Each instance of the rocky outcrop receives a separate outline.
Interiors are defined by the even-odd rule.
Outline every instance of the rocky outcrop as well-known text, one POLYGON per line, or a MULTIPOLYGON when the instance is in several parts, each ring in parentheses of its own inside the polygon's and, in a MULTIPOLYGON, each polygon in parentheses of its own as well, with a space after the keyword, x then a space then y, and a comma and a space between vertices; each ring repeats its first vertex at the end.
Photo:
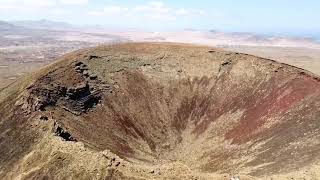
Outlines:
POLYGON ((64 98, 64 100, 61 104, 63 105, 63 108, 73 113, 78 115, 84 112, 86 112, 90 109, 95 107, 99 102, 101 100, 101 96, 99 91, 95 91, 95 89, 90 90, 90 87, 88 83, 84 82, 72 87, 68 88, 66 95, 64 98))
POLYGON ((78 141, 73 137, 72 136, 72 135, 60 125, 56 123, 55 123, 54 127, 54 131, 55 135, 61 137, 63 140, 68 141, 78 141))
POLYGON ((52 72, 46 75, 41 78, 33 85, 28 88, 28 91, 23 97, 24 100, 19 100, 18 104, 22 105, 23 109, 29 114, 34 111, 46 111, 49 107, 55 108, 59 107, 76 115, 87 112, 94 108, 99 103, 102 98, 102 93, 106 91, 111 91, 111 86, 106 83, 99 80, 97 75, 89 70, 88 66, 81 62, 74 62, 74 67, 75 73, 73 78, 77 78, 80 79, 71 84, 67 84, 62 81, 57 81, 52 77, 55 76, 55 72, 52 72))
POLYGON ((52 107, 57 108, 55 107, 60 107, 64 109, 69 111, 74 114, 79 115, 82 113, 86 112, 94 107, 98 104, 101 99, 101 91, 91 88, 87 82, 82 82, 71 87, 63 87, 55 84, 51 84, 51 86, 41 87, 37 87, 32 89, 29 96, 27 100, 31 107, 31 110, 38 111, 46 111, 47 108, 52 107))
POLYGON ((87 65, 85 65, 85 64, 81 62, 77 62, 76 64, 75 62, 75 70, 79 73, 83 75, 85 77, 90 79, 91 80, 95 80, 97 79, 97 75, 88 69, 87 65))

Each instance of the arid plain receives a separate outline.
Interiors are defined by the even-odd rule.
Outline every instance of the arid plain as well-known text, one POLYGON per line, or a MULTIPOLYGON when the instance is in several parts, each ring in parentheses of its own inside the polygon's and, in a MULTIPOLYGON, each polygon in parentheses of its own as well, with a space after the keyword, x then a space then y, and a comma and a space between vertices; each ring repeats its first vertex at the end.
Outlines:
POLYGON ((201 31, 188 30, 180 32, 165 32, 161 33, 157 32, 125 31, 111 31, 107 29, 101 29, 69 27, 61 27, 53 21, 50 29, 41 26, 41 21, 37 22, 27 22, 23 26, 19 26, 5 22, 0 22, 0 89, 13 82, 27 73, 31 72, 53 62, 57 58, 68 52, 83 48, 91 47, 103 44, 112 44, 122 42, 170 42, 187 43, 217 47, 228 50, 250 54, 272 59, 308 70, 316 74, 320 75, 320 45, 316 42, 310 39, 304 39, 277 37, 266 37, 248 33, 226 33, 214 31, 203 32, 201 31), (37 28, 33 24, 38 24, 37 28))

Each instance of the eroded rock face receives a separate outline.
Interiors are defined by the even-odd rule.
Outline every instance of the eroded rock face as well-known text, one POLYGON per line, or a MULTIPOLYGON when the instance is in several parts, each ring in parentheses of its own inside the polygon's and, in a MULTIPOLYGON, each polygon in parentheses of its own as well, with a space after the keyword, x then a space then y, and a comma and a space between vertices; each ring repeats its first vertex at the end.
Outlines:
MULTIPOLYGON (((101 164, 94 167, 100 174, 99 178, 131 179, 138 177, 149 179, 190 179, 195 178, 212 179, 212 174, 228 174, 227 178, 239 177, 235 174, 241 174, 261 177, 293 172, 299 169, 319 163, 320 141, 320 82, 319 78, 306 71, 270 60, 243 54, 222 51, 204 47, 168 44, 125 44, 103 47, 81 51, 59 63, 43 74, 30 86, 26 89, 24 98, 14 103, 17 108, 27 109, 29 120, 21 121, 27 124, 31 122, 41 126, 54 126, 53 133, 67 141, 82 143, 88 150, 101 153, 102 158, 106 154, 114 154, 115 159, 107 157, 101 164), (33 116, 38 117, 38 112, 49 118, 42 121, 31 120, 33 116)), ((93 155, 81 155, 81 160, 70 152, 74 145, 65 151, 68 161, 53 158, 54 162, 75 164, 90 160, 93 155)), ((55 165, 49 163, 41 166, 38 174, 50 171, 54 178, 55 165)), ((18 115, 11 115, 10 119, 17 119, 18 115)), ((68 166, 73 173, 74 166, 68 166)), ((31 126, 32 131, 38 127, 31 126)), ((77 177, 73 174, 68 177, 77 177)), ((92 178, 94 174, 87 177, 92 178)))
POLYGON ((56 135, 62 138, 63 140, 68 141, 78 141, 74 138, 73 138, 71 134, 66 130, 58 124, 55 124, 54 127, 55 128, 54 131, 55 135, 56 135))
MULTIPOLYGON (((97 79, 96 74, 93 79, 92 76, 86 76, 80 72, 72 75, 78 80, 70 85, 63 84, 65 82, 60 82, 54 79, 55 73, 53 72, 39 79, 33 86, 29 88, 27 96, 27 107, 34 111, 46 111, 46 109, 51 107, 54 108, 59 107, 64 109, 74 114, 79 115, 88 111, 98 104, 102 97, 102 91, 104 91, 96 81, 91 81, 97 79)), ((80 64, 88 69, 85 64, 81 63, 76 63, 76 68, 78 64, 80 64)))

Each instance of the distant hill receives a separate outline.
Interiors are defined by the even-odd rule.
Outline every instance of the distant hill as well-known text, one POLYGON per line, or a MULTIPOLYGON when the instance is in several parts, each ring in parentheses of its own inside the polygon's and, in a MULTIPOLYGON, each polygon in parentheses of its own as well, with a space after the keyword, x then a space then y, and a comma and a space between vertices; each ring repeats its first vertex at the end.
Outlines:
MULTIPOLYGON (((17 25, 13 23, 4 21, 0 21, 0 34, 1 36, 14 35, 25 35, 27 36, 40 34, 42 32, 38 32, 41 30, 35 30, 31 29, 21 26, 17 25)), ((44 34, 43 32, 42 34, 44 34)))
POLYGON ((0 31, 7 30, 18 29, 19 27, 4 21, 0 21, 0 31))
POLYGON ((0 21, 0 36, 15 35, 21 35, 30 34, 33 32, 28 29, 20 26, 18 26, 13 24, 5 21, 0 21))
POLYGON ((72 29, 76 28, 72 25, 64 22, 52 21, 44 19, 40 20, 34 21, 31 20, 17 21, 12 21, 11 23, 17 26, 21 26, 30 29, 42 29, 59 30, 65 30, 72 29))

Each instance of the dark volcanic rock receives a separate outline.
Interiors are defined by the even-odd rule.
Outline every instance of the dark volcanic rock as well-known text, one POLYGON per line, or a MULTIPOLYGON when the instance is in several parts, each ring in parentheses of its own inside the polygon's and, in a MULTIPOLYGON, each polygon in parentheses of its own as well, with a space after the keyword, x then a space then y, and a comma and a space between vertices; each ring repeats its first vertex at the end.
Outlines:
POLYGON ((78 141, 74 138, 73 138, 71 134, 59 125, 57 124, 55 124, 55 129, 54 133, 58 136, 67 141, 78 141))

